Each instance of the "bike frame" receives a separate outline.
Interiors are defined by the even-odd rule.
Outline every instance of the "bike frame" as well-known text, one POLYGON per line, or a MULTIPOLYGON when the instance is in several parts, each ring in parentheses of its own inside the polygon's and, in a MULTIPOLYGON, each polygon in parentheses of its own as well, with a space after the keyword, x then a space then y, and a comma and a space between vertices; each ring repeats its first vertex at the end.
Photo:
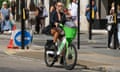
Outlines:
MULTIPOLYGON (((59 55, 62 51, 65 46, 66 46, 66 50, 68 51, 69 44, 73 41, 69 42, 67 39, 66 33, 65 36, 64 36, 60 45, 59 47, 58 45, 58 50, 57 55, 59 55)), ((60 27, 64 28, 62 29, 65 30, 64 27, 64 25, 60 24, 60 27)), ((75 38, 70 38, 73 40, 75 38)), ((64 30, 64 32, 65 32, 65 31, 64 30)))
POLYGON ((59 47, 58 46, 58 50, 57 55, 59 55, 62 51, 65 46, 66 46, 66 50, 67 49, 69 44, 66 38, 67 37, 63 37, 63 39, 59 47))

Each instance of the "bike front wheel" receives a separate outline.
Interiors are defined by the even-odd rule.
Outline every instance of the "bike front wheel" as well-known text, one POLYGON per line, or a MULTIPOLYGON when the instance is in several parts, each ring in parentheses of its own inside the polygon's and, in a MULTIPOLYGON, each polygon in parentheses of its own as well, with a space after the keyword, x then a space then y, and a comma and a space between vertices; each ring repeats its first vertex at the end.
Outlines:
POLYGON ((69 48, 66 48, 64 58, 64 65, 65 69, 70 70, 74 69, 75 66, 77 61, 77 52, 76 47, 72 44, 67 47, 69 48))

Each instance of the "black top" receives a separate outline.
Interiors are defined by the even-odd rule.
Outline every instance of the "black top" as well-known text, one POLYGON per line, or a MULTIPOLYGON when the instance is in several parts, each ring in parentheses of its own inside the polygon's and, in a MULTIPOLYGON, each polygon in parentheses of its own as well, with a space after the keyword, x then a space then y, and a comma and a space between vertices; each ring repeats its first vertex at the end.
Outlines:
POLYGON ((120 22, 120 11, 118 11, 118 16, 117 14, 118 22, 119 24, 120 22))
POLYGON ((50 25, 51 23, 52 27, 55 27, 54 23, 55 25, 56 21, 57 23, 61 23, 64 24, 66 20, 65 14, 61 12, 60 14, 61 16, 61 20, 59 20, 58 15, 56 10, 52 12, 50 16, 50 25))

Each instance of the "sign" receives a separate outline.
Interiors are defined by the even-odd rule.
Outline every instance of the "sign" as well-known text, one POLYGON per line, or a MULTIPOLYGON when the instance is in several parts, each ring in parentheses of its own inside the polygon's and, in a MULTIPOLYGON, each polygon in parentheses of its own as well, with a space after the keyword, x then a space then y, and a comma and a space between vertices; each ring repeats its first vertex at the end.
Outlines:
MULTIPOLYGON (((21 37, 22 33, 23 32, 19 31, 15 34, 14 41, 16 45, 21 47, 22 45, 21 37)), ((31 42, 32 38, 31 34, 29 32, 25 31, 24 32, 25 37, 23 38, 25 38, 24 45, 25 46, 26 46, 31 42)))

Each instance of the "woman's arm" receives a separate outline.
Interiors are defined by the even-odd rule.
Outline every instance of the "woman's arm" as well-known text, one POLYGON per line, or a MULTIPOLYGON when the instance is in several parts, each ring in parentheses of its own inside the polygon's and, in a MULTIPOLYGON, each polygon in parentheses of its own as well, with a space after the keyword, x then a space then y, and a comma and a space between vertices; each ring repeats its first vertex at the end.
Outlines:
POLYGON ((50 22, 52 25, 57 27, 58 26, 57 17, 56 18, 57 14, 56 16, 57 13, 54 11, 53 11, 50 16, 50 22))
POLYGON ((96 15, 96 19, 99 19, 99 14, 97 10, 96 15))

